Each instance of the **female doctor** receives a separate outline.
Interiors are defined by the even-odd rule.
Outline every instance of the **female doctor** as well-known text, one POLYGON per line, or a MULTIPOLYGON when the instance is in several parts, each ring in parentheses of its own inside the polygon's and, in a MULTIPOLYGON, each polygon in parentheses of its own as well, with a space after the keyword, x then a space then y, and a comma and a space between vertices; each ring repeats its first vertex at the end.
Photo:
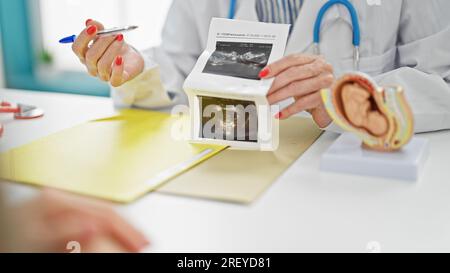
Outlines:
POLYGON ((354 68, 354 45, 358 46, 360 53, 358 70, 373 76, 381 85, 398 84, 403 86, 414 113, 416 124, 416 132, 450 129, 450 15, 450 0, 343 0, 354 8, 360 28, 360 43, 354 44, 355 25, 346 6, 341 3, 332 6, 328 9, 320 23, 320 55, 314 55, 314 28, 319 10, 331 0, 240 0, 236 1, 224 0, 174 0, 163 31, 161 46, 139 52, 126 42, 123 35, 95 39, 96 33, 104 28, 100 22, 87 19, 86 26, 73 45, 73 50, 91 75, 110 83, 113 87, 112 96, 118 105, 150 108, 167 106, 175 101, 183 101, 182 85, 206 45, 209 24, 212 17, 231 17, 237 19, 292 24, 286 55, 283 59, 269 65, 259 73, 261 78, 275 78, 267 99, 272 105, 290 99, 291 103, 276 116, 282 120, 302 111, 308 111, 320 128, 332 127, 331 120, 324 108, 319 95, 319 90, 330 86, 336 77, 354 68), (154 63, 159 64, 160 72, 154 68, 154 63))

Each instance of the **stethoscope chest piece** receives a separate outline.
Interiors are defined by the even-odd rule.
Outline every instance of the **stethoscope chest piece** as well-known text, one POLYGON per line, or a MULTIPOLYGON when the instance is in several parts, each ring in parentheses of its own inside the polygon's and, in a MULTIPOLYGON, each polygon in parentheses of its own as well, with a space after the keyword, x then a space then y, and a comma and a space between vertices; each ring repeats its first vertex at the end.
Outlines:
POLYGON ((32 106, 25 105, 21 104, 19 104, 18 107, 20 110, 20 111, 14 114, 14 118, 19 120, 36 119, 44 116, 44 112, 42 109, 32 106))
MULTIPOLYGON (((33 106, 21 104, 14 105, 8 102, 2 101, 4 102, 0 102, 0 113, 5 114, 13 114, 15 120, 28 120, 40 118, 44 116, 44 111, 40 108, 33 106)), ((3 134, 4 130, 4 126, 0 122, 0 138, 3 134)))

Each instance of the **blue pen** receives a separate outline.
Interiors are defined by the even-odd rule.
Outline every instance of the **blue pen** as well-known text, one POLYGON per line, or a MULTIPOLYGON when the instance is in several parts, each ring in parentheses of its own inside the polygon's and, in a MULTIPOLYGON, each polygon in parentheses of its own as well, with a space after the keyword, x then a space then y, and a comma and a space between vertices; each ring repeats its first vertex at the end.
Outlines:
MULTIPOLYGON (((138 26, 125 26, 127 27, 117 28, 113 28, 100 31, 97 33, 97 37, 114 35, 134 30, 138 28, 138 26)), ((59 43, 66 44, 72 43, 76 40, 77 36, 76 35, 72 35, 61 39, 59 42, 59 43)))

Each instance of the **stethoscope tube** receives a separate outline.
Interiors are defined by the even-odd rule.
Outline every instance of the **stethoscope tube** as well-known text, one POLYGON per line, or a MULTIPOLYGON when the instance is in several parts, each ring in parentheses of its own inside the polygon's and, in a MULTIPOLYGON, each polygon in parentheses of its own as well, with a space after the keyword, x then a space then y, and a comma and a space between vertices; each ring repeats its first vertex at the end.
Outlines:
POLYGON ((236 5, 237 1, 235 0, 230 0, 230 4, 229 11, 228 19, 234 19, 236 10, 236 5))
MULTIPOLYGON (((360 58, 360 26, 357 12, 354 6, 347 0, 329 0, 320 10, 317 16, 314 26, 313 40, 314 42, 314 52, 316 55, 320 55, 320 36, 321 26, 323 19, 328 11, 332 6, 340 4, 345 6, 348 10, 350 14, 352 23, 353 33, 353 38, 352 42, 354 47, 354 52, 353 56, 354 62, 354 68, 357 72, 359 70, 360 58)), ((229 14, 228 17, 230 19, 234 19, 236 11, 237 0, 230 0, 229 14)))
POLYGON ((320 54, 320 36, 321 26, 324 16, 325 18, 326 13, 332 6, 340 4, 345 6, 348 10, 350 14, 352 23, 353 33, 353 38, 352 42, 354 47, 354 57, 353 55, 354 63, 354 68, 357 72, 359 70, 360 56, 360 26, 357 12, 353 5, 347 0, 329 0, 320 10, 317 17, 314 27, 314 53, 318 55, 320 54))

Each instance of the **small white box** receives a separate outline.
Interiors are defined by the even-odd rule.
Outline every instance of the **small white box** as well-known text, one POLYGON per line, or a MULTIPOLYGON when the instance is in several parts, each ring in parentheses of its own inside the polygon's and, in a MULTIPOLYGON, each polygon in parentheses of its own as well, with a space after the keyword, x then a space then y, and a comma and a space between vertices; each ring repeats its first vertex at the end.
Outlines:
POLYGON ((425 139, 414 137, 407 145, 397 152, 380 152, 363 149, 361 140, 351 133, 345 133, 338 138, 326 152, 322 155, 321 164, 321 171, 337 172, 360 175, 390 178, 405 180, 415 181, 419 178, 427 159, 429 152, 429 141, 425 139))
POLYGON ((261 80, 258 75, 265 66, 283 57, 289 32, 289 25, 254 22, 213 18, 210 27, 207 47, 198 60, 194 68, 184 83, 184 89, 189 99, 191 124, 191 141, 195 143, 226 145, 236 149, 267 150, 275 150, 278 145, 278 132, 277 121, 273 116, 278 112, 270 106, 266 97, 274 79, 261 80), (209 106, 216 106, 217 111, 212 111, 209 106), (215 128, 217 134, 211 134, 211 128, 215 128), (243 127, 240 123, 245 123, 243 127), (220 126, 220 130, 216 129, 220 126))

